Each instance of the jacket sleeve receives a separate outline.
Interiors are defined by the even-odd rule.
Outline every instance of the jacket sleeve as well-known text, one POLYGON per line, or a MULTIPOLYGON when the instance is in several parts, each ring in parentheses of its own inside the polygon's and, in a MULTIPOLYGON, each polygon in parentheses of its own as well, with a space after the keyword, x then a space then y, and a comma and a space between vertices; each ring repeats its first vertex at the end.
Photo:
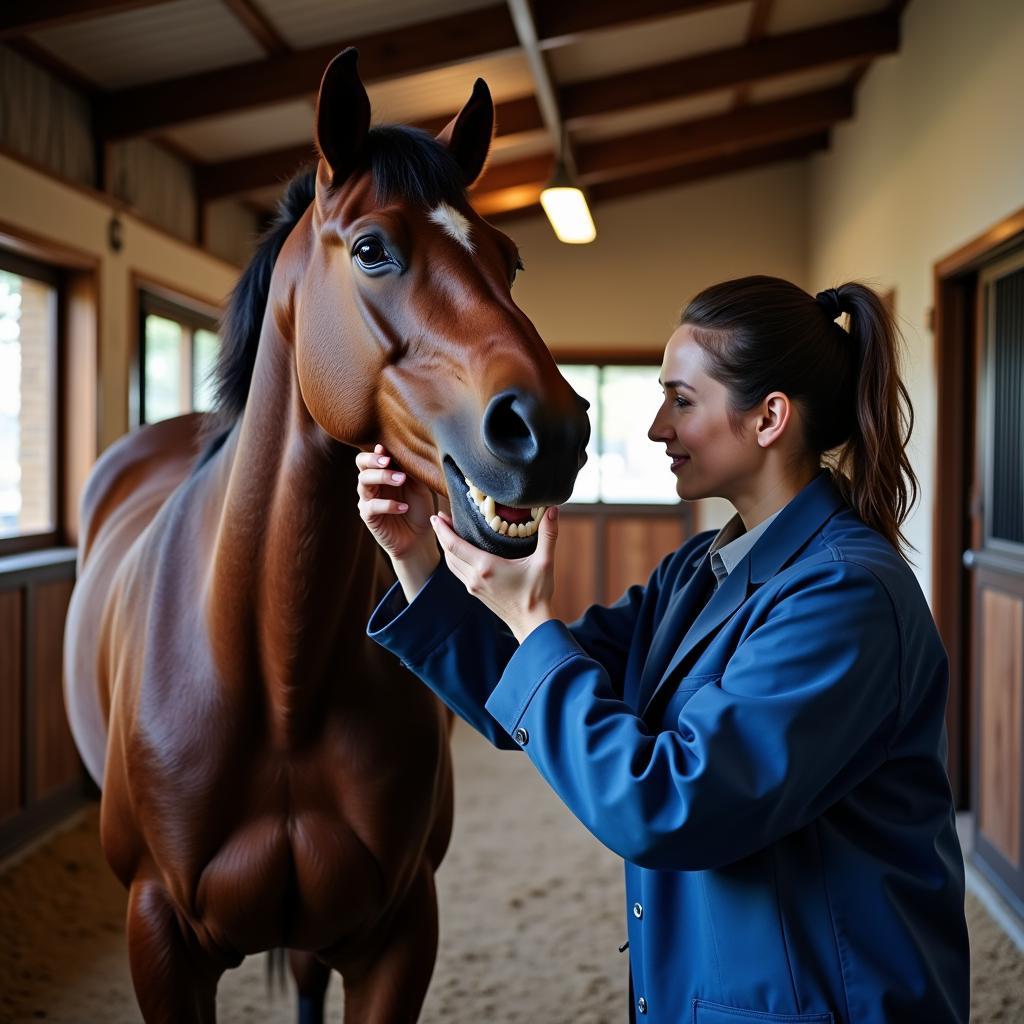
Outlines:
POLYGON ((738 860, 813 820, 854 787, 884 759, 900 692, 900 642, 896 611, 887 591, 869 569, 851 563, 835 562, 813 567, 785 585, 762 622, 736 648, 719 683, 704 684, 682 708, 676 729, 654 734, 615 694, 607 674, 559 623, 548 622, 535 629, 512 658, 485 706, 507 732, 518 736, 535 765, 567 806, 602 843, 636 865, 658 869, 699 870, 738 860))
MULTIPOLYGON (((468 593, 443 560, 411 604, 406 603, 400 584, 393 584, 371 616, 367 628, 368 636, 396 655, 456 713, 500 749, 518 749, 507 731, 496 722, 484 705, 518 647, 515 637, 501 619, 468 593)), ((621 692, 621 681, 633 632, 644 601, 655 598, 673 559, 682 552, 668 555, 653 573, 646 587, 633 585, 615 604, 607 607, 594 605, 576 622, 564 628, 576 643, 603 666, 621 692)))

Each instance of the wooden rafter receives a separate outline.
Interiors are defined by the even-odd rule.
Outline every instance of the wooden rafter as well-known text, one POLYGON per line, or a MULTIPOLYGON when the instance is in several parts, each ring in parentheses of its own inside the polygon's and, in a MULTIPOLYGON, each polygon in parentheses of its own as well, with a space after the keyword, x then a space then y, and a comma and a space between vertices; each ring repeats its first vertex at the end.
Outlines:
MULTIPOLYGON (((724 156, 640 175, 630 175, 614 181, 607 181, 588 189, 589 198, 595 204, 644 192, 702 180, 783 161, 799 159, 828 148, 828 133, 816 133, 810 136, 753 148, 724 156)), ((474 204, 482 215, 496 223, 542 212, 538 201, 539 184, 483 194, 472 196, 474 204)))
MULTIPOLYGON (((195 172, 197 197, 201 203, 254 191, 281 182, 314 157, 312 142, 214 163, 197 165, 195 172)), ((535 98, 531 95, 496 104, 497 135, 508 136, 541 129, 543 125, 535 98)), ((413 125, 436 135, 443 129, 455 112, 417 122, 413 125)))
POLYGON ((718 91, 783 75, 858 59, 865 60, 899 49, 899 24, 892 16, 885 14, 853 19, 835 24, 766 38, 751 44, 567 86, 562 89, 562 107, 567 123, 576 126, 596 116, 626 109, 718 91))
POLYGON ((279 56, 293 51, 275 27, 253 0, 221 0, 224 4, 244 27, 268 56, 279 56))
POLYGON ((619 27, 634 23, 735 4, 736 0, 632 0, 627 5, 618 0, 588 0, 582 3, 577 0, 544 0, 534 4, 534 16, 538 34, 543 46, 564 45, 575 37, 589 31, 619 27))
MULTIPOLYGON (((312 95, 327 62, 348 41, 360 49, 360 72, 367 83, 405 75, 456 62, 482 58, 518 48, 518 40, 505 4, 424 23, 175 79, 113 92, 99 103, 97 127, 110 140, 159 131, 174 124, 312 95)), ((890 12, 765 39, 753 44, 570 85, 560 90, 560 108, 570 127, 596 115, 737 86, 797 71, 853 60, 865 60, 898 49, 898 21, 890 12)), ((588 25, 605 8, 582 4, 576 6, 581 25, 588 25)))
POLYGON ((836 88, 738 109, 727 113, 693 120, 670 126, 584 145, 578 148, 578 169, 580 180, 588 184, 622 176, 624 170, 638 173, 726 155, 755 144, 767 144, 817 133, 853 115, 852 92, 845 85, 836 88))
POLYGON ((501 4, 420 24, 341 41, 287 54, 115 92, 103 99, 98 108, 97 128, 108 140, 155 131, 192 120, 314 95, 326 65, 347 44, 358 47, 360 77, 367 83, 408 75, 437 67, 516 49, 518 41, 505 4, 501 4))
MULTIPOLYGON (((754 0, 751 9, 746 38, 747 45, 752 44, 765 37, 775 0, 754 0)), ((750 97, 751 83, 745 83, 737 89, 733 103, 734 107, 745 106, 749 101, 750 97)))
POLYGON ((0 39, 5 39, 75 22, 169 2, 169 0, 35 0, 18 3, 9 0, 0 6, 0 39))

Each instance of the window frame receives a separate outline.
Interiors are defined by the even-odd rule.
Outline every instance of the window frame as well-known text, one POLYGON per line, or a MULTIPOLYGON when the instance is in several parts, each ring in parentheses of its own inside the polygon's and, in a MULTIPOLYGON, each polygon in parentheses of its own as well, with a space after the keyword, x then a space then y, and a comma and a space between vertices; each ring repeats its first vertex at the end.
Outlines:
MULTIPOLYGON (((599 397, 600 389, 601 373, 606 367, 634 366, 650 366, 656 377, 660 372, 662 357, 661 351, 634 351, 602 353, 570 352, 551 352, 556 365, 593 366, 599 370, 599 397)), ((608 502, 599 497, 596 501, 568 501, 561 507, 562 511, 571 515, 592 513, 601 517, 613 515, 619 510, 633 514, 653 514, 673 509, 692 510, 691 503, 679 499, 675 502, 608 502)), ((599 398, 593 424, 594 433, 599 440, 602 435, 603 424, 602 420, 603 408, 599 398)))
POLYGON ((132 368, 130 421, 133 428, 147 424, 145 408, 146 319, 150 314, 174 321, 188 331, 187 359, 187 369, 189 381, 189 394, 194 398, 196 385, 195 372, 195 331, 204 330, 219 334, 219 316, 209 309, 176 294, 171 295, 162 289, 144 282, 137 282, 137 341, 135 358, 132 368))
POLYGON ((64 375, 62 371, 65 350, 66 310, 65 274, 62 268, 48 264, 5 247, 0 247, 0 270, 37 281, 52 287, 55 293, 50 358, 50 474, 50 503, 52 528, 46 531, 21 533, 0 538, 0 557, 62 546, 66 538, 66 530, 62 511, 64 507, 64 375))

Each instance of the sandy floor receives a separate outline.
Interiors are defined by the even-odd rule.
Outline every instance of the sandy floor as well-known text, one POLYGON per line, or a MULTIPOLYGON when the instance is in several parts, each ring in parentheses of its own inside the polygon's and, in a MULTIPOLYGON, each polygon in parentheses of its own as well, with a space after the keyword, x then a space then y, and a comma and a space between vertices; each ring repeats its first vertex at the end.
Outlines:
MULTIPOLYGON (((545 1020, 592 1024, 625 1020, 626 960, 615 948, 624 938, 620 866, 563 810, 523 756, 495 752, 466 728, 456 733, 457 798, 456 827, 452 847, 437 879, 442 910, 440 954, 422 1018, 423 1024, 507 1024, 545 1020)), ((0 1022, 50 1021, 65 1024, 138 1024, 122 931, 125 896, 106 868, 95 837, 96 815, 92 813, 0 875, 0 1022)), ((972 1022, 1024 1023, 1024 957, 972 897, 968 898, 973 978, 972 1022)), ((220 1022, 288 1022, 295 1019, 290 995, 266 992, 264 957, 252 958, 223 978, 218 994, 220 1022)), ((335 979, 329 993, 329 1019, 341 1021, 340 986, 335 979)))

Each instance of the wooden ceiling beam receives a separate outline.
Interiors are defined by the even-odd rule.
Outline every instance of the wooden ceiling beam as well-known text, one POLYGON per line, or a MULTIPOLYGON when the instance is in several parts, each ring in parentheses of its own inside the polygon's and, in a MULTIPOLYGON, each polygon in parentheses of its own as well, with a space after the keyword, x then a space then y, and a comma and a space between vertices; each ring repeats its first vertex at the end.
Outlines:
MULTIPOLYGON (((827 149, 829 144, 829 133, 816 133, 806 137, 754 148, 726 156, 641 175, 630 175, 615 181, 608 181, 587 190, 589 197, 596 205, 609 200, 708 179, 735 172, 764 166, 774 163, 802 158, 827 149)), ((503 204, 494 200, 502 198, 494 194, 485 194, 479 198, 480 213, 495 224, 542 212, 539 203, 531 197, 529 188, 523 187, 524 201, 517 206, 514 201, 503 204)), ((478 200, 474 196, 474 206, 478 200)))
POLYGON ((270 20, 256 4, 253 0, 221 0, 268 56, 277 56, 292 52, 292 49, 270 20))
POLYGON ((9 0, 0 7, 0 39, 6 39, 66 24, 169 2, 169 0, 36 0, 19 3, 9 0))
MULTIPOLYGON (((250 192, 287 180, 302 166, 315 158, 315 151, 311 142, 213 163, 195 165, 196 196, 200 202, 208 202, 250 192)), ((497 135, 508 136, 544 128, 536 100, 532 95, 496 104, 497 135)), ((417 122, 413 125, 434 134, 441 131, 456 112, 417 122)), ((494 168, 507 165, 495 164, 494 168)))
POLYGON ((632 0, 627 5, 618 0, 587 0, 586 4, 575 0, 543 0, 534 4, 534 16, 538 35, 543 47, 560 46, 572 41, 575 37, 591 31, 618 27, 649 20, 656 20, 697 11, 735 4, 738 0, 632 0))
POLYGON ((456 15, 260 60, 113 92, 98 104, 96 130, 109 141, 154 132, 185 122, 314 95, 328 61, 349 44, 358 47, 360 76, 366 84, 517 49, 518 40, 505 3, 456 15))
POLYGON ((853 115, 853 93, 847 85, 836 88, 743 108, 662 128, 587 144, 578 147, 578 174, 580 181, 588 185, 619 176, 626 167, 638 173, 726 155, 754 144, 767 144, 820 132, 853 115))
POLYGON ((735 48, 717 51, 653 67, 639 69, 562 87, 561 94, 562 109, 569 127, 577 127, 600 115, 745 85, 779 76, 850 61, 866 61, 883 54, 895 52, 899 49, 899 21, 889 13, 851 19, 825 26, 765 38, 735 48))

